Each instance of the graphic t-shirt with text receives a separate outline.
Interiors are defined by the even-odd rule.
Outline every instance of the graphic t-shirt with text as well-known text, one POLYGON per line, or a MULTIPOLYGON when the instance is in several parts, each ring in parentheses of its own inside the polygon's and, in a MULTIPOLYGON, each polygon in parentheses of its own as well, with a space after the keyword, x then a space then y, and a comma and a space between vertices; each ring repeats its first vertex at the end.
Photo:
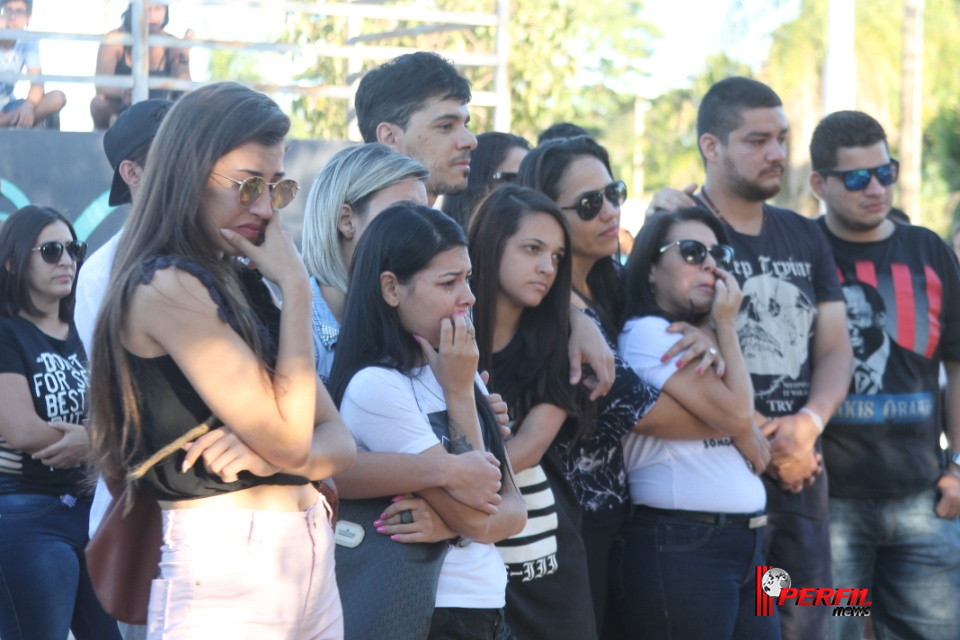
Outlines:
POLYGON ((834 250, 847 307, 847 324, 854 353, 854 371, 849 394, 829 422, 823 438, 824 458, 831 477, 830 494, 838 497, 879 499, 914 493, 933 487, 941 473, 939 442, 943 411, 938 380, 940 363, 960 361, 960 275, 956 258, 946 243, 928 229, 897 224, 891 236, 879 242, 861 243, 845 242, 831 233, 820 223, 834 250))
MULTIPOLYGON (((729 240, 735 251, 733 272, 743 292, 743 300, 735 324, 742 352, 754 387, 755 409, 768 418, 794 414, 804 406, 810 391, 817 304, 843 300, 831 248, 816 222, 789 210, 764 205, 763 227, 759 235, 753 236, 739 233, 728 226, 729 240)), ((827 512, 827 491, 825 477, 821 473, 812 487, 797 494, 783 491, 765 475, 763 479, 768 489, 768 508, 824 517, 827 512)))
MULTIPOLYGON (((67 339, 61 340, 51 337, 23 317, 0 319, 0 374, 13 374, 24 377, 26 383, 22 392, 30 394, 36 414, 45 422, 68 422, 80 424, 88 415, 88 378, 85 352, 72 322, 67 339)), ((37 493, 59 495, 78 492, 83 473, 80 467, 66 470, 54 469, 32 459, 30 455, 13 448, 0 436, 0 493, 37 493)))

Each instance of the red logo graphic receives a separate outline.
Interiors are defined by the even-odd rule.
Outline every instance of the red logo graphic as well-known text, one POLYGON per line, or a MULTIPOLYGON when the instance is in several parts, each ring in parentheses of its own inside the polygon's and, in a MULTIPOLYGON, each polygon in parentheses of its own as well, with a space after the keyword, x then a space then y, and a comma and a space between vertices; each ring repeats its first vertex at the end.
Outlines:
POLYGON ((758 566, 756 577, 756 616, 768 616, 772 615, 776 597, 780 594, 782 588, 790 587, 791 582, 788 574, 783 570, 770 566, 758 566))
POLYGON ((758 566, 756 577, 756 616, 772 616, 774 604, 781 605, 787 602, 792 602, 798 606, 834 606, 833 616, 869 616, 872 601, 867 601, 869 589, 833 588, 792 588, 790 576, 785 570, 768 566, 758 566), (845 601, 846 606, 841 602, 845 601))

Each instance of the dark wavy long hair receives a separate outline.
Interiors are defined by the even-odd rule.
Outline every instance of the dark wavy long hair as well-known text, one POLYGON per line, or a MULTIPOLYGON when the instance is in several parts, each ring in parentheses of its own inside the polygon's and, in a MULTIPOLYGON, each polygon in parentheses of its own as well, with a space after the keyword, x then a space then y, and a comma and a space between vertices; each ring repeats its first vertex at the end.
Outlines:
POLYGON ((482 200, 497 183, 493 179, 496 169, 504 160, 510 150, 516 148, 531 150, 531 145, 527 140, 514 134, 499 132, 487 132, 477 135, 477 146, 470 156, 470 171, 466 190, 456 195, 445 195, 442 204, 442 210, 466 228, 473 212, 482 200))
MULTIPOLYGON (((473 271, 471 286, 476 298, 473 315, 480 357, 480 369, 491 372, 491 387, 503 395, 513 410, 515 424, 520 424, 530 409, 548 397, 566 411, 583 428, 590 426, 593 421, 579 418, 593 406, 581 399, 580 386, 575 391, 569 384, 569 361, 566 346, 569 336, 569 303, 571 287, 571 267, 570 236, 566 218, 553 201, 537 191, 512 185, 504 185, 494 190, 480 203, 470 220, 469 228, 470 254, 473 271), (506 244, 517 232, 525 219, 534 214, 550 215, 563 230, 565 252, 557 267, 554 283, 538 306, 524 309, 516 337, 521 341, 522 361, 518 371, 516 388, 506 389, 499 387, 493 367, 493 337, 496 324, 500 266, 506 244)), ((573 437, 577 439, 583 435, 579 427, 573 437)))
MULTIPOLYGON (((592 138, 587 136, 551 140, 535 148, 524 158, 519 169, 518 184, 542 192, 557 203, 569 166, 581 156, 591 156, 599 159, 611 176, 613 175, 607 150, 592 138)), ((592 306, 599 316, 604 330, 612 340, 616 335, 616 324, 621 314, 621 303, 615 263, 612 259, 601 259, 596 261, 588 273, 587 282, 593 297, 592 306)))
MULTIPOLYGON (((400 283, 407 283, 429 264, 436 255, 453 248, 468 245, 463 229, 452 218, 430 207, 410 204, 398 204, 380 213, 365 230, 356 248, 335 360, 330 375, 329 392, 339 408, 348 384, 355 374, 367 367, 391 368, 412 377, 414 370, 423 365, 422 348, 401 325, 398 310, 386 303, 381 292, 380 277, 385 270, 394 273, 400 283)), ((502 464, 502 469, 507 469, 505 449, 496 418, 481 391, 475 386, 476 403, 485 446, 502 464)))

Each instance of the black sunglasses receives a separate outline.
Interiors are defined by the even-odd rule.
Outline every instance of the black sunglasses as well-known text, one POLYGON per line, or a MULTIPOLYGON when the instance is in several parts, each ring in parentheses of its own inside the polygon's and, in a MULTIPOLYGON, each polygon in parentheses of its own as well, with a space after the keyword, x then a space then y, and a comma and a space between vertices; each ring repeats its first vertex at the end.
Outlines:
POLYGON ((849 191, 861 191, 867 188, 873 175, 882 186, 888 186, 898 181, 899 163, 896 159, 891 159, 890 163, 873 168, 865 169, 856 169, 843 171, 837 170, 818 170, 817 172, 824 176, 835 176, 843 179, 845 189, 849 191))
POLYGON ((491 176, 491 180, 496 182, 500 182, 515 183, 518 177, 518 173, 514 172, 496 172, 491 176))
POLYGON ((708 254, 712 256, 719 267, 728 271, 733 267, 734 248, 728 245, 718 244, 708 247, 699 241, 687 239, 675 241, 660 248, 659 253, 663 253, 673 246, 678 246, 681 256, 686 263, 693 265, 700 265, 705 261, 708 254))
POLYGON ((215 172, 211 173, 228 180, 239 186, 238 195, 240 205, 245 208, 249 208, 258 200, 265 190, 269 189, 272 209, 281 209, 288 205, 295 197, 300 189, 296 180, 286 179, 273 183, 267 183, 262 177, 252 176, 240 181, 215 172))
POLYGON ((32 251, 39 251, 43 261, 49 264, 56 264, 60 259, 65 249, 72 260, 80 264, 84 260, 87 250, 87 245, 85 242, 74 240, 65 245, 58 241, 51 241, 43 243, 39 246, 32 249, 32 251))
POLYGON ((587 192, 581 195, 574 206, 559 207, 563 210, 575 210, 579 218, 585 221, 593 220, 602 209, 604 197, 614 206, 619 206, 626 200, 626 184, 622 181, 617 181, 609 184, 602 190, 587 192))

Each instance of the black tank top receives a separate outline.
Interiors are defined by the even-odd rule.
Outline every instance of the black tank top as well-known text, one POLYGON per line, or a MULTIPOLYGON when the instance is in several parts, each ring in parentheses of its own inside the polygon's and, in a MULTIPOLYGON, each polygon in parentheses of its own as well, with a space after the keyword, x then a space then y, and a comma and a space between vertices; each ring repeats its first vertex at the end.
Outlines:
MULTIPOLYGON (((135 465, 210 417, 211 412, 170 355, 151 358, 142 358, 126 352, 138 395, 137 402, 142 424, 142 438, 139 447, 134 450, 135 465)), ((138 485, 159 500, 179 500, 200 498, 228 493, 261 485, 302 485, 310 482, 305 478, 287 474, 259 477, 245 471, 238 474, 238 480, 227 484, 205 469, 202 458, 186 473, 180 471, 186 453, 180 450, 164 459, 148 471, 138 485)), ((240 276, 247 301, 258 317, 261 334, 272 367, 275 363, 280 314, 258 272, 242 268, 240 276)), ((218 307, 220 318, 237 330, 237 322, 225 305, 210 273, 194 263, 169 257, 151 259, 146 265, 142 283, 147 284, 157 270, 173 266, 194 275, 204 283, 218 307)))
MULTIPOLYGON (((170 50, 165 50, 160 67, 157 69, 149 69, 149 76, 168 77, 172 77, 172 62, 170 56, 170 50)), ((126 58, 131 49, 125 47, 123 53, 117 61, 114 73, 115 76, 128 76, 132 74, 132 69, 126 58)), ((151 89, 149 92, 149 99, 163 99, 174 100, 182 95, 183 91, 175 91, 164 89, 151 89)))

